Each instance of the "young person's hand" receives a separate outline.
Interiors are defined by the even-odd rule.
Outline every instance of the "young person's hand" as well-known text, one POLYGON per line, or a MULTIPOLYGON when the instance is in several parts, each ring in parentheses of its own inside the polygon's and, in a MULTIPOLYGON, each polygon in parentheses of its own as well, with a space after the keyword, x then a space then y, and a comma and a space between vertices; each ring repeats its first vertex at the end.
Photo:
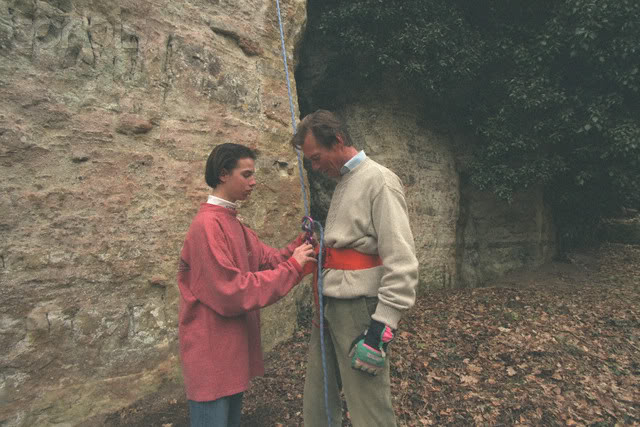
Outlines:
POLYGON ((304 268, 305 265, 309 262, 316 262, 316 260, 313 246, 307 243, 303 243, 294 250, 292 257, 297 261, 300 266, 304 268))
POLYGON ((295 238, 294 243, 297 247, 298 246, 304 243, 305 243, 305 239, 306 233, 304 232, 302 232, 295 238))
MULTIPOLYGON (((299 245, 303 243, 308 243, 307 240, 307 232, 303 232, 298 235, 294 241, 296 245, 299 245)), ((311 238, 311 242, 310 242, 314 247, 318 244, 317 243, 314 236, 312 234, 311 238)))

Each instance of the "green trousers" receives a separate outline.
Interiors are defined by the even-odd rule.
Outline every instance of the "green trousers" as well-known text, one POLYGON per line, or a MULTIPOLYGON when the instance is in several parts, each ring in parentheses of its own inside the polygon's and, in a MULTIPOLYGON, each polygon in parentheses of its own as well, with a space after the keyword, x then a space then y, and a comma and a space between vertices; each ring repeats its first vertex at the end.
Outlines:
MULTIPOLYGON (((338 427, 342 425, 340 390, 343 390, 353 427, 386 427, 397 426, 391 402, 389 367, 389 354, 387 353, 384 370, 375 376, 351 368, 349 354, 352 341, 368 327, 377 303, 377 298, 338 299, 325 297, 325 352, 327 371, 329 406, 332 425, 338 427)), ((327 417, 325 412, 323 374, 320 340, 320 329, 313 325, 310 342, 304 392, 304 427, 327 427, 327 417)))

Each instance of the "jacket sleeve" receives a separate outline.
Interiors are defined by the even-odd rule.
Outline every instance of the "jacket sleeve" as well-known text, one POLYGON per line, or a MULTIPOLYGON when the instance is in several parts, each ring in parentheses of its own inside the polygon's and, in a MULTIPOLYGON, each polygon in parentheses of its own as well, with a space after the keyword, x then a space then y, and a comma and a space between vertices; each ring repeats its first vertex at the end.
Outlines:
POLYGON ((414 239, 410 227, 406 204, 401 184, 398 178, 398 182, 387 182, 373 199, 372 204, 372 221, 377 234, 378 253, 383 263, 383 273, 378 293, 379 303, 372 318, 388 325, 395 329, 403 312, 413 306, 418 277, 418 263, 415 253, 414 239))
POLYGON ((260 262, 260 269, 262 270, 275 268, 277 265, 291 257, 295 249, 303 243, 303 235, 301 234, 284 248, 280 249, 276 249, 265 244, 257 237, 253 231, 251 231, 260 246, 262 250, 260 262))
POLYGON ((277 264, 274 269, 255 272, 241 272, 234 258, 229 245, 228 237, 223 231, 219 223, 215 222, 210 226, 204 227, 199 231, 205 235, 196 241, 192 241, 189 250, 192 263, 189 273, 190 289, 198 300, 222 316, 235 316, 270 305, 286 295, 302 278, 300 265, 292 258, 287 259, 283 257, 283 261, 277 264))

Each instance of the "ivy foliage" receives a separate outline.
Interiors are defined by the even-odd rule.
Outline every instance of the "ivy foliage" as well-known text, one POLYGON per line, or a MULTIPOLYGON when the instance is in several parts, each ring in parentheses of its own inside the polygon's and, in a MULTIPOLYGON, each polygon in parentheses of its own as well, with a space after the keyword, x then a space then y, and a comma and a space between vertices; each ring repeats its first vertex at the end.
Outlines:
POLYGON ((546 186, 545 194, 552 206, 561 238, 568 243, 583 243, 598 220, 623 207, 640 207, 640 2, 635 0, 425 0, 316 0, 310 5, 316 19, 310 19, 311 30, 319 32, 326 47, 335 53, 328 68, 333 71, 335 94, 354 81, 369 85, 383 84, 391 78, 402 82, 424 98, 424 113, 458 129, 466 128, 476 133, 478 142, 470 179, 477 188, 494 192, 502 199, 511 200, 513 193, 540 184, 546 186))

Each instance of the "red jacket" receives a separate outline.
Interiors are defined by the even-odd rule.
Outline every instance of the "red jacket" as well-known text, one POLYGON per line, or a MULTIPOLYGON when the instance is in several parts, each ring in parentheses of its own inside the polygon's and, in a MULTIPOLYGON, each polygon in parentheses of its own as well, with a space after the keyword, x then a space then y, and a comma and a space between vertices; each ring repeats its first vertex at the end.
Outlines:
POLYGON ((178 278, 180 292, 179 327, 180 355, 187 398, 196 401, 210 401, 245 391, 251 378, 265 374, 264 370, 260 337, 260 322, 258 309, 270 305, 288 293, 302 278, 300 265, 290 256, 299 242, 294 240, 286 249, 278 250, 263 244, 252 230, 242 224, 236 217, 236 212, 224 207, 203 203, 188 230, 182 250, 178 278))

